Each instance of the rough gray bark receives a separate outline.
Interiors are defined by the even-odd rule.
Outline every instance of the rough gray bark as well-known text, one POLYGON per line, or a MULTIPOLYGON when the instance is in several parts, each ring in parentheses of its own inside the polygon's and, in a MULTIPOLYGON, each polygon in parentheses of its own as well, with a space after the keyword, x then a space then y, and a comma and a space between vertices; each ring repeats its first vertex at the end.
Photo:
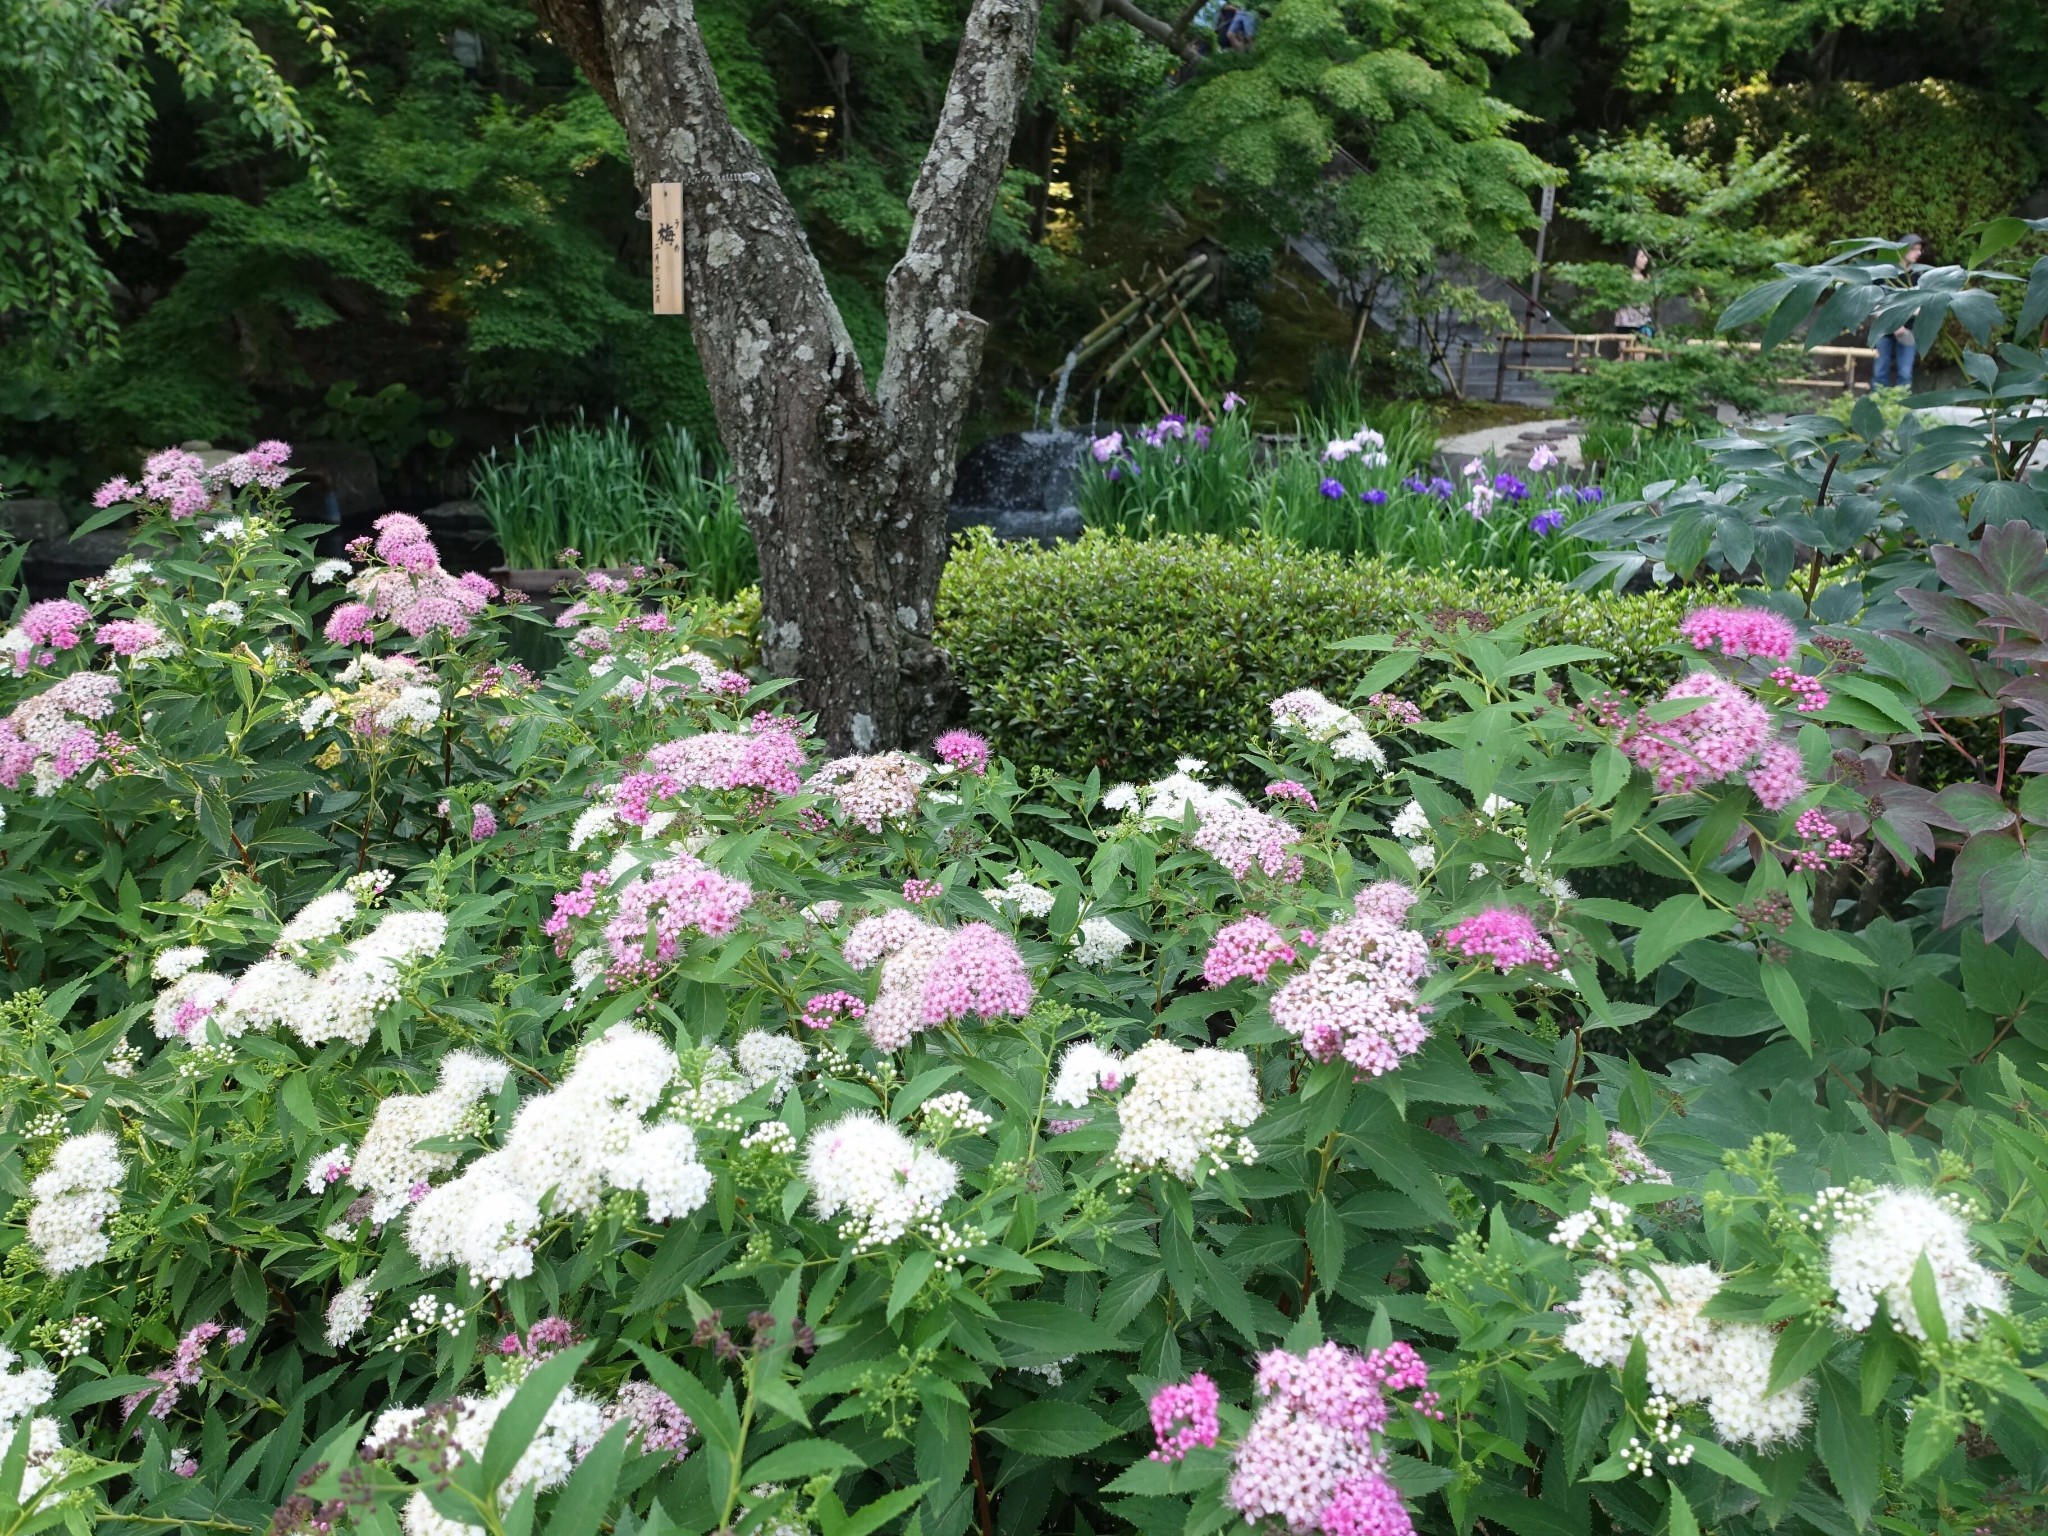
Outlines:
POLYGON ((922 743, 949 713, 952 685, 931 633, 956 445, 986 328, 967 307, 1034 54, 1039 0, 974 0, 933 140, 910 199, 913 233, 887 284, 888 350, 879 380, 871 390, 794 211, 759 152, 732 125, 689 0, 534 0, 548 31, 576 58, 624 124, 638 182, 681 181, 685 200, 684 262, 688 312, 739 497, 760 549, 765 663, 775 674, 795 677, 829 742, 859 751, 922 743))

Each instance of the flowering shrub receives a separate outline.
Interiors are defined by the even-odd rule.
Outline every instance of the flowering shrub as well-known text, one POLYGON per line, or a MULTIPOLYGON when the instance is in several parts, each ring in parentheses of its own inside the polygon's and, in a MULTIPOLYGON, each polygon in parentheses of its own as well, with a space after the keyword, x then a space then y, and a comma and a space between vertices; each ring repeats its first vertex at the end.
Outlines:
POLYGON ((1300 1532, 1767 1529, 1793 1512, 1821 1528, 1995 1526, 2039 1483, 2045 1074, 2032 1013, 2048 961, 1915 920, 1846 932, 1814 923, 1816 882, 1866 857, 1872 814, 1778 668, 1832 692, 1846 663, 1810 641, 1674 646, 1672 699, 1618 693, 1589 645, 1532 643, 1533 615, 1480 633, 1457 618, 1352 642, 1362 673, 1349 704, 1297 681, 1272 690, 1231 762, 1029 781, 966 731, 917 751, 836 757, 719 656, 660 580, 585 578, 552 615, 482 592, 396 519, 346 562, 320 561, 284 523, 277 462, 245 478, 156 476, 129 561, 34 625, 0 700, 37 752, 4 792, 0 1159, 13 1193, 0 1276, 0 1506, 51 1523, 277 1532, 914 1531, 1138 1530, 1300 1532), (1699 1037, 1763 1035, 1740 1063, 1702 1050, 1655 1072, 1629 1059, 1630 1030, 1664 1015, 1699 1037), (1651 908, 1582 891, 1631 866, 1672 889, 1651 908), (564 639, 560 663, 532 672, 507 657, 518 623, 564 639), (1800 787, 1755 782, 1772 746, 1795 754, 1800 787), (105 704, 35 724, 50 695, 105 704))

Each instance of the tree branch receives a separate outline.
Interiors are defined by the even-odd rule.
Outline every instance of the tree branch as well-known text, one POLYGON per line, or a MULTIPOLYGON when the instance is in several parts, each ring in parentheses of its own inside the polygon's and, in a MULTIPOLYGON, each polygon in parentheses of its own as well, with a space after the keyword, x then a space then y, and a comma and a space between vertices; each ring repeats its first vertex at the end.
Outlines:
POLYGON ((986 324, 970 312, 974 284, 1034 57, 1040 0, 976 0, 967 21, 933 139, 908 202, 914 223, 904 255, 892 270, 887 285, 888 350, 876 397, 913 473, 930 473, 933 452, 947 456, 944 472, 950 477, 950 453, 980 358, 986 324))
POLYGON ((1184 27, 1192 21, 1191 15, 1181 28, 1145 12, 1130 0, 1100 0, 1103 12, 1117 17, 1186 60, 1193 62, 1201 57, 1200 50, 1184 36, 1184 27))
POLYGON ((602 9, 599 0, 531 0, 532 8, 550 41, 563 50, 591 83, 614 116, 623 122, 610 57, 605 41, 602 9))

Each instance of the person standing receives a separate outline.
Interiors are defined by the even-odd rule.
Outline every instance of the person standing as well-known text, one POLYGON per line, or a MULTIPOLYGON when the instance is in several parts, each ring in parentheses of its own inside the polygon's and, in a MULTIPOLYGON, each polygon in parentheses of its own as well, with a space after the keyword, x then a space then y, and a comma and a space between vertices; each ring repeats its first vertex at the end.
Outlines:
MULTIPOLYGON (((1916 343, 1911 326, 1905 324, 1873 339, 1876 356, 1872 380, 1873 388, 1897 385, 1910 390, 1916 358, 1916 343)), ((1898 275, 1883 280, 1882 287, 1894 290, 1908 290, 1916 286, 1924 241, 1916 234, 1908 234, 1902 238, 1898 275)))
POLYGON ((1647 248, 1638 247, 1635 251, 1630 274, 1634 283, 1644 285, 1645 292, 1641 298, 1617 309, 1614 315, 1614 328, 1621 332, 1633 332, 1646 339, 1654 334, 1654 312, 1647 289, 1652 258, 1647 248))

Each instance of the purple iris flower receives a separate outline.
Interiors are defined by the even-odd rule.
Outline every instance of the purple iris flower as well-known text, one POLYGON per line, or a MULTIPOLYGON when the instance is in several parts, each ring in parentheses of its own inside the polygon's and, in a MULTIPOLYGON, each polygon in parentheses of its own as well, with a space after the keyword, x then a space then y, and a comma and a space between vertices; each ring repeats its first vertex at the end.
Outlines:
POLYGON ((1546 537, 1559 531, 1564 525, 1566 513, 1559 509, 1548 509, 1535 514, 1529 521, 1528 526, 1533 533, 1540 537, 1546 537))
POLYGON ((1344 499, 1348 496, 1346 489, 1340 481, 1334 478, 1326 478, 1321 482, 1320 493, 1326 498, 1335 500, 1344 499))
POLYGON ((1584 504, 1597 504, 1604 498, 1602 488, 1598 486, 1586 486, 1578 489, 1576 493, 1578 500, 1584 504))
POLYGON ((1527 499, 1528 489, 1525 483, 1505 470, 1496 474, 1493 481, 1493 488, 1496 495, 1512 502, 1518 502, 1527 499))
POLYGON ((1388 494, 1385 490, 1377 488, 1367 488, 1360 493, 1360 499, 1363 503, 1375 506, 1384 505, 1388 499, 1388 494))
POLYGON ((1453 482, 1444 477, 1432 477, 1426 488, 1427 493, 1446 503, 1452 500, 1455 493, 1453 482))
POLYGON ((1428 494, 1431 486, 1419 476, 1412 474, 1404 478, 1402 483, 1405 489, 1415 494, 1428 494))

